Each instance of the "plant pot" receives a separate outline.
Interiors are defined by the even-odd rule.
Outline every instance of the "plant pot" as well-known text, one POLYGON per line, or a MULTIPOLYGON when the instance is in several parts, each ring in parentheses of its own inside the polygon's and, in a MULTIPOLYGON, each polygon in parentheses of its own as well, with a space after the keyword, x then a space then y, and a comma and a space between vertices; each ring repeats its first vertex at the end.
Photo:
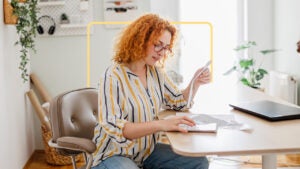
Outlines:
MULTIPOLYGON (((3 0, 3 6, 4 10, 3 8, 4 14, 4 23, 7 24, 16 24, 18 19, 17 16, 13 15, 13 8, 8 0, 3 0)), ((19 2, 26 2, 26 0, 19 0, 19 2)))
POLYGON ((298 164, 299 166, 300 162, 300 154, 287 154, 285 155, 286 159, 286 162, 292 164, 298 164))
POLYGON ((4 19, 4 23, 7 24, 16 24, 17 22, 17 18, 14 14, 13 16, 13 8, 8 0, 3 0, 4 19))
POLYGON ((68 20, 61 20, 61 24, 69 24, 71 22, 68 20))

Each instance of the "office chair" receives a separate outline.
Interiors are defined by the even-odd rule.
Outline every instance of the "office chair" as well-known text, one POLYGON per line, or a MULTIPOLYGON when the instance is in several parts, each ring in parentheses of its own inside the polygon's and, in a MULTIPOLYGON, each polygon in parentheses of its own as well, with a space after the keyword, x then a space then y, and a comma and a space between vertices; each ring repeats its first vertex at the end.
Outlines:
POLYGON ((96 89, 92 88, 80 88, 82 89, 73 90, 60 94, 51 100, 50 107, 50 114, 52 133, 52 138, 48 143, 51 147, 55 147, 58 152, 63 155, 67 155, 72 157, 73 168, 77 169, 77 165, 75 160, 75 156, 83 153, 85 158, 85 165, 80 167, 81 168, 89 169, 91 167, 93 159, 92 154, 96 149, 96 145, 92 140, 94 133, 94 127, 96 126, 98 119, 98 94, 96 89))

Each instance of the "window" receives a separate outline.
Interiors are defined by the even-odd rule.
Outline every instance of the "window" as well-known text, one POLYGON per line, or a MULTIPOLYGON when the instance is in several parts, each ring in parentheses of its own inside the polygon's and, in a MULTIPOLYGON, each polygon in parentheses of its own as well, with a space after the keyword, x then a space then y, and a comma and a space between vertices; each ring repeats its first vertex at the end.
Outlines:
MULTIPOLYGON (((236 81, 234 76, 228 76, 224 77, 223 73, 232 66, 235 58, 235 53, 232 49, 237 45, 238 35, 238 4, 238 0, 228 0, 224 1, 216 0, 181 0, 179 3, 179 21, 205 21, 210 22, 213 26, 213 38, 214 74, 214 80, 215 82, 221 79, 225 79, 231 82, 236 81)), ((180 51, 178 56, 179 62, 179 67, 177 71, 184 76, 182 85, 185 86, 189 83, 196 69, 202 66, 210 57, 209 48, 210 43, 208 25, 180 25, 179 29, 181 33, 179 37, 180 41, 180 51)))

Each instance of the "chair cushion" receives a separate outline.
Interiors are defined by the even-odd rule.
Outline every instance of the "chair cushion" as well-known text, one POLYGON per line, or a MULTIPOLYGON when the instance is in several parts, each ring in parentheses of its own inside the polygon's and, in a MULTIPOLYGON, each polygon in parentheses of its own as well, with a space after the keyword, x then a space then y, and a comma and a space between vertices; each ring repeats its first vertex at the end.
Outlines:
POLYGON ((57 139, 57 144, 58 146, 67 148, 72 149, 76 151, 77 150, 86 152, 91 154, 92 153, 96 150, 96 146, 95 143, 88 139, 83 138, 71 137, 62 137, 57 139))

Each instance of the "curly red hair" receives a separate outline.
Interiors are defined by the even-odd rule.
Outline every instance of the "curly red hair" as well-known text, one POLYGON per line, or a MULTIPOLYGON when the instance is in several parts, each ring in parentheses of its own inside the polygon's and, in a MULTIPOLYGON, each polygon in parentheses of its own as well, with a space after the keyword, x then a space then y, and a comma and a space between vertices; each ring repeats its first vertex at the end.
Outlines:
MULTIPOLYGON (((146 57, 147 47, 155 43, 165 30, 169 31, 171 34, 171 38, 170 47, 172 50, 176 36, 177 31, 174 25, 173 25, 167 20, 161 18, 155 14, 147 14, 140 17, 129 25, 127 27, 122 33, 115 46, 115 54, 112 60, 118 63, 130 63, 141 59, 146 57)), ((165 55, 162 63, 166 57, 165 55)))

